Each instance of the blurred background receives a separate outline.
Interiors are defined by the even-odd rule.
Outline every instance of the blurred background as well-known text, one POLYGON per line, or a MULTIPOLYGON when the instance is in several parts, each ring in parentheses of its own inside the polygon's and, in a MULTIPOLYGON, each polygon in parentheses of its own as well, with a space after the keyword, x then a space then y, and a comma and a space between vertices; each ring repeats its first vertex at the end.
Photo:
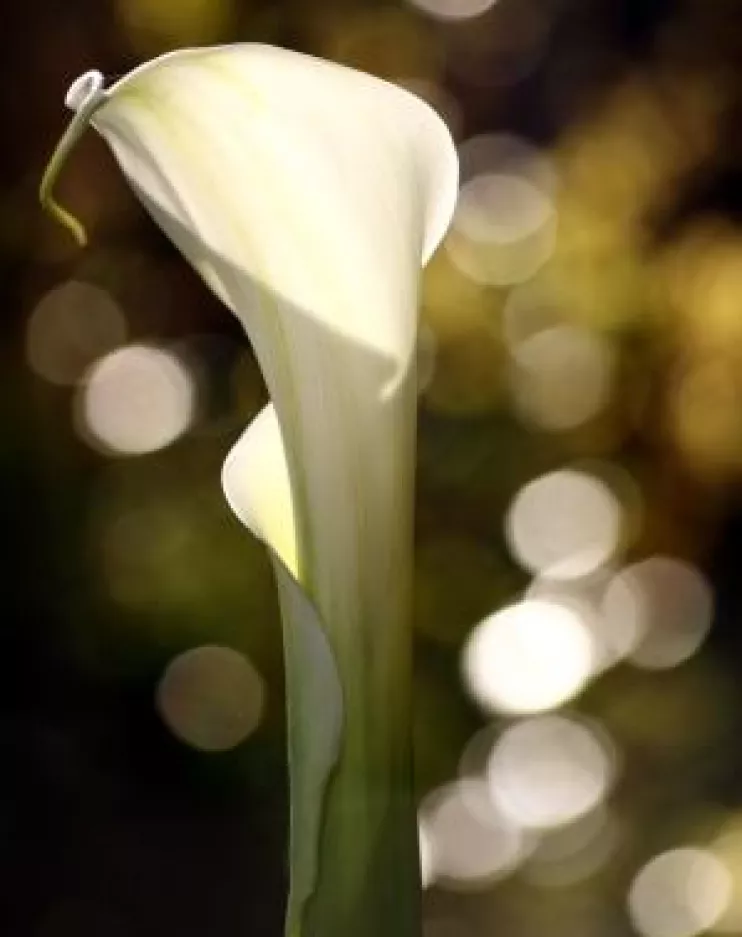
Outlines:
POLYGON ((742 375, 742 9, 738 0, 77 0, 27 0, 4 11, 0 229, 2 316, 3 619, 0 694, 0 926, 7 937, 230 937, 280 934, 285 890, 287 796, 280 633, 272 579, 263 549, 240 528, 223 503, 218 474, 228 447, 266 400, 261 378, 238 327, 144 215, 100 141, 90 132, 66 171, 58 194, 87 224, 92 244, 83 251, 36 207, 41 171, 67 119, 62 100, 71 79, 93 66, 114 77, 153 55, 184 45, 251 40, 281 44, 356 66, 411 88, 441 112, 460 147, 463 185, 452 231, 426 272, 420 343, 420 420, 415 599, 416 659, 415 752, 427 937, 671 936, 742 932, 742 375))

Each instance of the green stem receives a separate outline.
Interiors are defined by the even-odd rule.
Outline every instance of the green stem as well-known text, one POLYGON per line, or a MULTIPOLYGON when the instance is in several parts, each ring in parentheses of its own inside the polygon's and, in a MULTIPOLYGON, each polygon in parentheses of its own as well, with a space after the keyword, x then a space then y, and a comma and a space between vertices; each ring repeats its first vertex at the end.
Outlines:
POLYGON ((69 230, 80 246, 85 246, 88 240, 84 226, 55 200, 52 193, 58 177, 68 158, 86 129, 93 114, 105 99, 105 93, 103 89, 103 76, 98 71, 90 71, 73 83, 67 94, 66 103, 76 112, 54 151, 44 172, 40 186, 39 195, 41 206, 63 226, 69 230))
MULTIPOLYGON (((315 885, 304 909, 301 937, 421 937, 421 894, 417 821, 412 772, 412 659, 411 594, 413 536, 414 432, 416 399, 414 374, 409 373, 396 389, 394 400, 364 414, 362 403, 354 402, 358 422, 367 429, 355 444, 356 461, 347 455, 348 470, 364 481, 359 496, 367 505, 354 516, 358 527, 357 542, 339 550, 334 562, 333 591, 318 595, 317 606, 326 610, 322 621, 336 659, 344 701, 342 744, 324 793, 315 885), (369 470, 378 440, 389 440, 376 475, 369 470), (344 604, 338 593, 347 587, 347 600, 344 604), (343 560, 355 551, 355 563, 343 560), (345 563, 348 580, 339 575, 345 563)), ((321 561, 327 559, 331 545, 326 541, 312 553, 321 561)), ((326 532, 326 515, 311 529, 315 537, 326 532)), ((322 579, 315 569, 309 587, 322 579)), ((349 415, 337 425, 353 425, 349 415)))
MULTIPOLYGON (((416 815, 412 786, 408 714, 390 706, 388 699, 376 701, 377 732, 386 723, 397 727, 393 735, 380 738, 364 754, 353 750, 355 745, 346 746, 326 792, 323 827, 320 841, 318 878, 315 890, 307 904, 303 937, 380 937, 420 937, 420 887, 416 815)), ((362 730, 350 714, 346 724, 346 739, 358 738, 362 730)), ((374 730, 373 721, 366 719, 363 731, 374 730)))

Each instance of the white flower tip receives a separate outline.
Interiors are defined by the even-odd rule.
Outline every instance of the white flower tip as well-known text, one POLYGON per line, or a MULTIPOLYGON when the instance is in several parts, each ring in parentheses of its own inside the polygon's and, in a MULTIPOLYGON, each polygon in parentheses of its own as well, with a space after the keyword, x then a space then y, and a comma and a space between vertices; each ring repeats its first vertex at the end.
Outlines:
POLYGON ((75 80, 68 89, 65 98, 65 106, 76 113, 101 95, 105 78, 99 70, 89 70, 75 80))

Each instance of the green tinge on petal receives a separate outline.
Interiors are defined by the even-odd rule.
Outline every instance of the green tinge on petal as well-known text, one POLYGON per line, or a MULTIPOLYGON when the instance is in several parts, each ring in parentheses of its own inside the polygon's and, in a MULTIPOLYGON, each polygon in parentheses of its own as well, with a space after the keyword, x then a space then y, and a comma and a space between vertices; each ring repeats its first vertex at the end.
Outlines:
POLYGON ((286 937, 299 937, 303 931, 302 922, 305 906, 314 891, 319 871, 320 836, 325 809, 327 785, 338 758, 342 738, 343 716, 343 695, 335 660, 316 610, 296 580, 278 559, 274 564, 278 588, 282 620, 287 693, 289 764, 291 783, 290 827, 290 858, 291 878, 285 930, 286 937))
POLYGON ((299 937, 303 909, 314 889, 318 872, 318 855, 327 781, 337 760, 342 736, 343 714, 343 694, 335 660, 318 613, 298 581, 292 496, 281 432, 273 405, 269 403, 255 418, 227 456, 221 476, 226 499, 239 519, 269 547, 274 565, 281 610, 286 678, 291 799, 290 842, 291 885, 286 918, 286 937, 299 937))

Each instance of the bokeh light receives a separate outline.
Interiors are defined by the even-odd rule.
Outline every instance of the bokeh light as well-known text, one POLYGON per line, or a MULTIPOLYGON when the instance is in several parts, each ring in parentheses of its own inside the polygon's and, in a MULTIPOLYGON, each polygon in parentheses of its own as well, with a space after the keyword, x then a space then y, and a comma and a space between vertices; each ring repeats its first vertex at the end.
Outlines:
POLYGON ((493 748, 502 728, 498 721, 494 720, 476 731, 466 743, 460 756, 458 766, 458 780, 462 796, 467 802, 468 807, 475 815, 481 812, 483 819, 490 817, 493 812, 497 812, 487 778, 487 766, 493 748))
POLYGON ((494 171, 473 178, 462 185, 452 228, 445 243, 452 261, 465 274, 477 282, 495 286, 506 286, 527 281, 546 263, 554 249, 556 233, 556 223, 553 205, 548 195, 526 178, 494 171))
POLYGON ((176 737, 193 748, 208 752, 218 752, 233 749, 253 733, 261 721, 265 700, 265 686, 262 678, 250 661, 236 650, 219 646, 203 646, 185 651, 170 662, 157 686, 156 705, 161 718, 176 737))
POLYGON ((559 706, 576 695, 591 675, 596 654, 591 634, 575 610, 548 601, 526 600, 496 612, 478 625, 469 638, 463 652, 462 667, 467 688, 476 701, 485 709, 507 713, 535 713, 559 706))
POLYGON ((714 923, 714 931, 726 933, 739 933, 742 929, 742 819, 738 813, 732 813, 723 824, 718 834, 709 847, 711 853, 731 873, 732 887, 728 900, 720 916, 714 923))
POLYGON ((26 347, 28 363, 37 374, 54 384, 71 385, 77 382, 85 371, 96 359, 124 343, 127 333, 127 325, 121 309, 108 292, 90 283, 72 280, 56 287, 43 296, 30 315, 26 328, 26 347))
POLYGON ((616 769, 615 756, 603 733, 565 716, 545 715, 524 720, 506 729, 493 748, 487 767, 487 775, 495 804, 503 814, 518 825, 526 828, 547 829, 573 822, 598 807, 605 799, 614 781, 616 769))
POLYGON ((97 362, 90 370, 80 391, 77 410, 78 427, 85 437, 104 451, 113 455, 139 455, 156 451, 170 444, 186 431, 194 414, 195 393, 193 380, 181 360, 165 350, 143 345, 130 345, 111 353, 97 362))
POLYGON ((732 880, 729 870, 709 851, 694 847, 683 847, 668 851, 654 858, 641 869, 633 881, 628 896, 628 907, 633 925, 642 937, 692 937, 712 927, 722 915, 728 904, 732 891, 732 880))
POLYGON ((409 0, 414 6, 433 17, 444 20, 463 20, 481 15, 494 5, 497 0, 409 0))
POLYGON ((608 808, 601 806, 570 824, 542 833, 523 871, 527 880, 537 886, 558 888, 567 887, 583 881, 600 872, 613 857, 620 843, 621 833, 619 822, 608 808))
POLYGON ((615 360, 612 347, 608 341, 595 333, 574 325, 561 325, 545 329, 521 342, 513 356, 510 372, 511 391, 516 409, 523 419, 546 430, 559 431, 573 429, 595 417, 605 408, 610 398, 615 370, 615 360))
POLYGON ((506 243, 524 238, 541 227, 550 211, 550 202, 544 193, 526 178, 494 172, 476 176, 464 183, 459 198, 455 229, 470 241, 506 243))
POLYGON ((548 575, 535 577, 525 591, 525 598, 554 604, 569 610, 578 618, 589 635, 592 646, 593 675, 595 675, 611 666, 626 655, 634 645, 619 624, 604 616, 602 608, 606 591, 613 579, 610 568, 603 568, 593 574, 575 579, 565 580, 551 579, 548 575))
POLYGON ((557 172, 551 158, 538 147, 524 138, 512 133, 501 132, 478 134, 467 138, 458 146, 461 179, 463 183, 491 174, 526 180, 536 189, 551 200, 555 197, 558 186, 557 172))
POLYGON ((505 522, 505 533, 512 555, 526 570, 555 579, 571 579, 588 575, 607 563, 615 554, 620 544, 622 521, 621 504, 607 485, 596 477, 579 471, 565 469, 543 476, 523 486, 509 507, 505 522))
POLYGON ((511 289, 503 306, 501 317, 501 330, 503 339, 511 355, 516 356, 520 347, 530 339, 545 331, 565 324, 565 318, 556 297, 546 290, 535 281, 511 289))
POLYGON ((556 217, 553 196, 556 184, 552 164, 536 147, 512 134, 486 134, 468 138, 459 148, 462 180, 458 203, 451 230, 445 242, 451 260, 461 272, 478 283, 495 286, 508 286, 529 280, 549 258, 554 249, 556 234, 556 217))
POLYGON ((737 360, 712 356, 697 361, 678 376, 669 415, 676 443, 690 466, 704 476, 723 475, 740 464, 740 440, 742 433, 739 414, 742 409, 742 387, 740 383, 737 360))
POLYGON ((480 888, 510 874, 520 863, 524 856, 526 840, 519 827, 498 814, 493 805, 489 815, 484 816, 482 811, 472 812, 460 785, 454 783, 428 796, 421 810, 430 844, 433 873, 437 884, 454 888, 480 888))
POLYGON ((603 605, 603 614, 612 633, 623 634, 629 659, 637 666, 649 669, 664 669, 678 665, 693 655, 700 647, 710 628, 713 611, 713 598, 708 582, 698 569, 677 559, 657 556, 629 566, 615 577, 606 590, 603 605))

